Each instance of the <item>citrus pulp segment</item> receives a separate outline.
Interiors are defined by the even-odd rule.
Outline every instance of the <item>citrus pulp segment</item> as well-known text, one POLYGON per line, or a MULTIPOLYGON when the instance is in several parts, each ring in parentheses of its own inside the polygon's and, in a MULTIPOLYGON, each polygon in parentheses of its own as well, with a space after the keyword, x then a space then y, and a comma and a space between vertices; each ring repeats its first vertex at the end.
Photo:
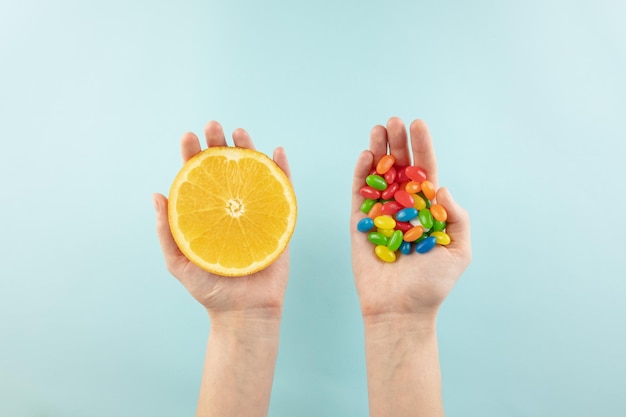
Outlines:
POLYGON ((268 266, 285 250, 295 227, 297 208, 295 195, 289 180, 280 167, 264 154, 250 149, 231 147, 211 147, 197 154, 186 163, 175 178, 170 191, 168 208, 170 228, 173 236, 182 253, 193 263, 210 272, 226 276, 239 276, 252 274, 268 266))

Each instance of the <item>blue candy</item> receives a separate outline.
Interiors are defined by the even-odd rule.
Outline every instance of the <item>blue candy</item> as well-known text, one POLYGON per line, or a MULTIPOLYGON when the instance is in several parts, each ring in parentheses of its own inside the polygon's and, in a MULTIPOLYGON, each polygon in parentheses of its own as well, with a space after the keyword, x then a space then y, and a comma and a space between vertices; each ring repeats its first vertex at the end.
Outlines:
POLYGON ((407 222, 414 219, 418 216, 418 210, 414 208, 405 208, 397 212, 396 217, 397 220, 403 222, 407 222))
POLYGON ((363 232, 365 232, 363 233, 370 231, 374 226, 374 220, 368 217, 365 217, 358 222, 357 227, 358 231, 363 232))
POLYGON ((409 242, 403 241, 399 249, 401 253, 407 255, 411 253, 411 242, 409 242))
POLYGON ((430 236, 416 244, 416 252, 419 253, 425 253, 431 250, 436 244, 436 239, 434 236, 430 236))

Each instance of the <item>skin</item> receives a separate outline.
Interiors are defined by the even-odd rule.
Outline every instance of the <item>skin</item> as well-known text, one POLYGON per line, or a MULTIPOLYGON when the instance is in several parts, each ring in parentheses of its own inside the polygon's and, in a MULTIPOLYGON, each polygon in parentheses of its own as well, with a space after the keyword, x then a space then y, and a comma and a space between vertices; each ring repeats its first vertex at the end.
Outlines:
POLYGON ((425 169, 431 182, 438 188, 436 159, 430 134, 424 122, 416 119, 410 126, 410 137, 402 120, 393 116, 385 126, 374 126, 370 136, 370 147, 359 155, 354 172, 351 222, 352 260, 354 277, 364 322, 370 417, 392 416, 397 417, 444 416, 441 392, 441 378, 436 333, 436 319, 440 306, 470 262, 471 250, 469 216, 453 199, 446 188, 437 190, 436 201, 444 206, 448 213, 447 232, 453 241, 447 246, 438 245, 426 254, 399 255, 395 263, 383 263, 374 254, 373 245, 356 227, 359 220, 366 216, 359 210, 363 199, 359 193, 367 176, 381 157, 389 152, 396 157, 396 164, 403 166, 413 164, 425 169))
MULTIPOLYGON (((267 415, 278 348, 280 324, 289 270, 289 254, 288 249, 269 267, 252 275, 241 277, 223 277, 206 272, 188 261, 178 248, 170 232, 167 209, 167 198, 160 194, 153 194, 153 200, 157 216, 157 233, 168 270, 206 310, 210 318, 211 324, 196 416, 245 416, 254 417, 267 415)), ((222 127, 219 123, 212 121, 206 125, 204 133, 208 147, 227 145, 222 127)), ((201 151, 199 138, 193 133, 186 133, 180 141, 183 163, 201 151)), ((234 146, 254 149, 253 141, 244 129, 236 129, 232 135, 234 146)), ((274 162, 291 178, 287 159, 283 148, 277 148, 273 154, 274 162)))
MULTIPOLYGON (((356 228, 356 223, 365 216, 359 209, 362 199, 358 192, 375 163, 388 151, 395 156, 399 165, 415 164, 425 168, 431 181, 437 186, 436 158, 428 129, 422 121, 416 120, 410 125, 410 141, 403 121, 394 117, 385 125, 372 128, 369 149, 360 154, 355 169, 352 194, 351 232, 353 272, 364 321, 370 416, 375 417, 443 416, 441 381, 435 324, 439 307, 470 262, 471 256, 469 217, 444 187, 438 190, 436 200, 448 210, 447 231, 453 239, 447 247, 438 246, 426 255, 416 254, 402 256, 393 264, 382 263, 373 253, 373 246, 356 228)), ((278 347, 280 323, 289 269, 288 249, 268 268, 246 277, 222 277, 205 272, 189 262, 179 250, 171 235, 167 218, 167 198, 156 193, 153 197, 157 216, 157 232, 168 269, 206 310, 210 317, 211 325, 196 416, 239 416, 254 417, 267 415, 278 347)), ((193 133, 187 133, 181 139, 181 151, 184 163, 201 150, 200 141, 193 133)), ((209 122, 205 129, 207 146, 226 146, 223 128, 216 122, 209 122)), ((232 133, 235 146, 254 148, 249 135, 241 128, 232 133)), ((274 152, 274 160, 290 178, 290 173, 284 150, 278 147, 274 152)))

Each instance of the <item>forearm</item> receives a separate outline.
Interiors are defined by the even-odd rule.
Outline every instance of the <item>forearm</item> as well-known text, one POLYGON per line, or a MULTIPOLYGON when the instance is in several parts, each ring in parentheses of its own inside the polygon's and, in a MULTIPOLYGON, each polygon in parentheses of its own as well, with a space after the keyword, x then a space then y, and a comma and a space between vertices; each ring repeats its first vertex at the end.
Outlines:
POLYGON ((237 416, 248 417, 267 416, 279 342, 280 318, 262 319, 237 318, 228 320, 212 319, 196 417, 233 417, 237 416))
POLYGON ((441 376, 434 316, 426 318, 388 317, 381 319, 365 318, 365 343, 370 413, 370 417, 439 417, 444 415, 441 391, 441 376))

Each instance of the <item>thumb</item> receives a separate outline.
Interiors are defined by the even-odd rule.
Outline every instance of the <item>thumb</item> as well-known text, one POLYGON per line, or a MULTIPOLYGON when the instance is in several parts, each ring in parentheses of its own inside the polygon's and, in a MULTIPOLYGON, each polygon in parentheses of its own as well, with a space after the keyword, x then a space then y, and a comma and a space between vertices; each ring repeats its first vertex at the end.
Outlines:
POLYGON ((371 151, 365 149, 359 156, 355 168, 352 187, 352 215, 353 215, 359 212, 362 199, 359 193, 360 188, 364 185, 365 179, 372 169, 374 157, 371 151))
POLYGON ((171 233, 168 218, 168 201, 166 197, 155 192, 152 196, 156 212, 156 226, 157 234, 162 250, 168 270, 173 273, 173 267, 182 259, 186 259, 178 247, 171 233))
POLYGON ((441 187, 437 192, 436 198, 437 202, 444 206, 448 214, 446 232, 451 238, 452 242, 449 249, 461 250, 470 256, 471 252, 470 226, 469 215, 466 210, 461 207, 453 198, 447 188, 441 187))

